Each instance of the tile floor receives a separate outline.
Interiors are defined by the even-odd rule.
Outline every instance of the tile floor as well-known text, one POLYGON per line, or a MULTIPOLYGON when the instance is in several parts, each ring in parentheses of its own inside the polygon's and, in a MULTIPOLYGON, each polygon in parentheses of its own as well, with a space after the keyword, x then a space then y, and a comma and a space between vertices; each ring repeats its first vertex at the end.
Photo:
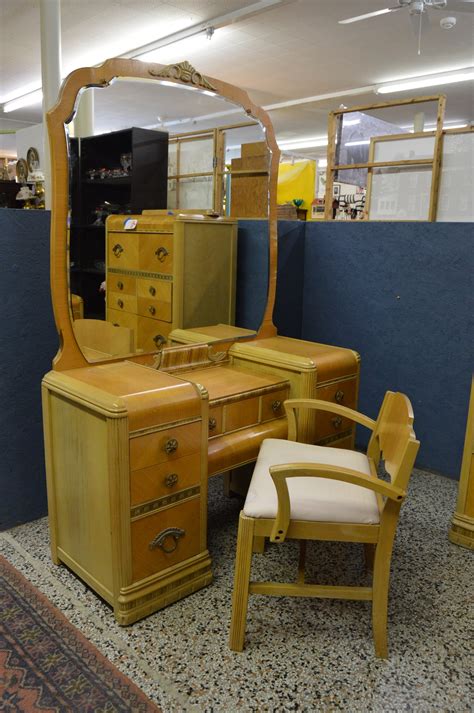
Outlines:
MULTIPOLYGON (((474 710, 473 621, 474 554, 449 542, 447 535, 456 499, 457 483, 438 475, 415 470, 402 514, 393 557, 389 621, 390 658, 386 661, 376 659, 373 652, 369 603, 302 599, 284 599, 254 596, 250 600, 246 648, 242 655, 230 651, 227 646, 237 519, 242 500, 223 498, 221 478, 211 480, 209 502, 209 547, 213 560, 214 580, 211 586, 127 628, 117 626, 109 607, 63 566, 56 567, 50 561, 46 518, 0 533, 0 552, 43 592, 118 668, 128 675, 167 713, 186 711, 232 712, 237 711, 347 711, 351 713, 395 711, 467 713, 474 710)), ((361 546, 313 542, 308 555, 308 575, 321 583, 339 580, 354 583, 365 579, 361 546)), ((254 556, 254 577, 291 576, 296 567, 297 551, 294 542, 267 548, 267 554, 254 556)))

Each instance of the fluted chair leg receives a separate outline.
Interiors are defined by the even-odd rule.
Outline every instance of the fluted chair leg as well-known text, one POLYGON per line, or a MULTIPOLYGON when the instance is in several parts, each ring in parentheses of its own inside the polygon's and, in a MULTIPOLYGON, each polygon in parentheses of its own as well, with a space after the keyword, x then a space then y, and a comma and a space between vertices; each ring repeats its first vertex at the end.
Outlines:
POLYGON ((388 654, 387 629, 388 607, 388 600, 390 576, 391 556, 395 531, 389 533, 379 541, 376 547, 374 560, 373 581, 373 591, 372 612, 373 634, 374 644, 376 656, 380 658, 387 658, 388 654))
POLYGON ((247 614, 250 576, 252 556, 254 526, 254 522, 251 518, 247 518, 241 514, 240 516, 238 534, 232 607, 231 624, 229 646, 231 650, 238 651, 242 651, 244 643, 247 614))

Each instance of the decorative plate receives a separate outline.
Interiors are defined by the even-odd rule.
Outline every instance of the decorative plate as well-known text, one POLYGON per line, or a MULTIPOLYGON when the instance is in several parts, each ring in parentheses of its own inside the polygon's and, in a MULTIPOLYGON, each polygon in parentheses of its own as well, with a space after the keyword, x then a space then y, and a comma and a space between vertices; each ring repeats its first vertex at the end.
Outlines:
POLYGON ((39 159, 39 154, 37 149, 33 147, 30 147, 27 152, 27 157, 26 159, 28 168, 31 173, 38 169, 40 164, 39 159))
POLYGON ((19 183, 24 183, 27 181, 28 173, 28 165, 26 160, 22 158, 19 158, 16 164, 16 176, 19 183))

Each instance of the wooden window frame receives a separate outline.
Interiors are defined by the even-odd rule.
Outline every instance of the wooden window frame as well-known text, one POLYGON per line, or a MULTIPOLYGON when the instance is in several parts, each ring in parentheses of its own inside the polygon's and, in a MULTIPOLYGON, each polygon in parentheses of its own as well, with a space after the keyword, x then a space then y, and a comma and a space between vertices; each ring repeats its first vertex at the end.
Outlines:
MULTIPOLYGON (((325 220, 333 220, 332 214, 333 192, 334 179, 336 171, 360 168, 368 168, 368 183, 372 168, 380 167, 392 167, 412 165, 432 165, 432 177, 428 221, 435 221, 436 217, 439 189, 442 152, 442 138, 446 99, 445 95, 435 95, 414 98, 339 109, 330 112, 328 122, 328 162, 326 174, 325 220), (400 106, 423 104, 429 102, 438 102, 436 128, 433 132, 419 132, 424 136, 431 134, 435 136, 435 141, 432 159, 411 159, 410 160, 373 162, 373 152, 368 162, 356 164, 335 164, 338 122, 347 113, 361 112, 400 106)), ((415 138, 417 134, 408 134, 394 135, 390 138, 403 136, 405 138, 415 138)), ((371 149, 374 140, 378 137, 371 137, 371 149)))

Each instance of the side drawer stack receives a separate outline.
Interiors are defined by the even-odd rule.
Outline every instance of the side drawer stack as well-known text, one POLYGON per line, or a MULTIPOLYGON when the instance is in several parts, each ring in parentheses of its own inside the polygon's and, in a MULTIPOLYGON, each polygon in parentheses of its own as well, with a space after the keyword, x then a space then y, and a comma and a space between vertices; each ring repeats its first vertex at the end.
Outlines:
POLYGON ((107 320, 115 324, 132 329, 135 335, 135 345, 137 349, 147 351, 155 350, 164 344, 172 327, 173 311, 173 261, 174 255, 173 232, 173 221, 164 216, 152 226, 154 232, 134 230, 127 233, 125 227, 130 217, 114 216, 107 223, 106 273, 107 295, 107 320))
POLYGON ((130 444, 130 479, 132 574, 134 582, 143 579, 158 571, 177 564, 198 554, 200 549, 199 530, 200 526, 201 436, 201 421, 184 425, 168 426, 155 430, 150 430, 144 435, 131 433, 130 444))

